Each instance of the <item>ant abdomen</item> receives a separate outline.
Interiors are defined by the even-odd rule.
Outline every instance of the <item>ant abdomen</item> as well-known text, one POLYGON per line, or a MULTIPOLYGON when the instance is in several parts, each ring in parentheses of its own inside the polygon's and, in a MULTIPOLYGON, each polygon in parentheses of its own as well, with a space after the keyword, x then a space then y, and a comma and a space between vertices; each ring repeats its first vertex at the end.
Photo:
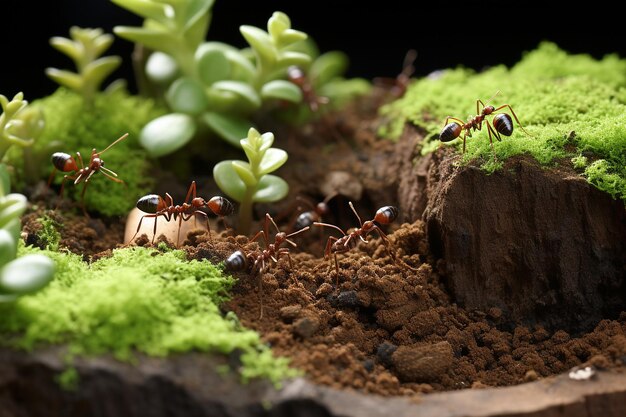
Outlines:
POLYGON ((247 259, 241 250, 237 250, 228 257, 224 263, 227 270, 232 271, 244 271, 247 267, 247 259))
POLYGON ((439 138, 441 142, 449 142, 459 137, 462 131, 462 126, 457 123, 453 122, 448 124, 444 127, 440 133, 440 137, 439 138))
POLYGON ((154 194, 150 194, 140 198, 136 203, 136 207, 140 210, 147 213, 155 214, 158 210, 159 205, 161 198, 159 195, 154 194))
POLYGON ((397 217, 398 213, 398 209, 393 206, 385 206, 378 209, 373 220, 381 224, 388 224, 394 221, 397 217))
POLYGON ((503 135, 507 136, 511 136, 513 129, 512 118, 508 114, 504 113, 500 113, 495 115, 493 119, 493 125, 497 132, 503 135))
POLYGON ((308 226, 312 226, 319 216, 317 216, 314 212, 310 211, 308 211, 300 214, 297 218, 294 226, 295 230, 299 230, 304 228, 308 226))
POLYGON ((72 156, 66 153, 62 152, 57 152, 52 155, 52 162, 55 168, 63 172, 68 172, 73 170, 77 170, 78 168, 75 161, 72 156))
POLYGON ((227 199, 223 197, 219 196, 215 196, 210 199, 207 203, 208 208, 215 214, 219 216, 228 216, 234 212, 234 207, 232 203, 227 199))

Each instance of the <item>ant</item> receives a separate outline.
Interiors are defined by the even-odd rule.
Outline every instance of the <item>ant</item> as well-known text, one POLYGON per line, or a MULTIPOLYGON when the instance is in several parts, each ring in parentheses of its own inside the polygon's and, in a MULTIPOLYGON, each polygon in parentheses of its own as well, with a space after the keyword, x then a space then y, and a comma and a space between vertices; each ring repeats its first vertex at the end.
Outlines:
POLYGON ((290 66, 287 70, 287 79, 301 89, 303 100, 312 112, 317 112, 321 105, 328 104, 330 100, 326 97, 318 96, 315 92, 313 87, 310 81, 302 69, 297 66, 290 66))
POLYGON ((405 94, 410 82, 410 77, 414 74, 415 70, 414 63, 417 57, 417 51, 411 48, 406 54, 404 58, 402 71, 395 78, 381 77, 376 77, 373 81, 375 86, 383 88, 387 90, 388 89, 392 97, 401 98, 405 94))
POLYGON ((173 199, 169 193, 166 193, 164 198, 156 194, 151 194, 141 197, 137 202, 136 207, 142 211, 148 213, 142 216, 137 227, 136 234, 130 239, 131 243, 139 232, 142 222, 144 218, 155 218, 152 241, 153 244, 156 235, 157 223, 157 218, 162 215, 168 223, 172 218, 179 221, 176 247, 179 243, 180 229, 183 221, 187 221, 193 216, 197 214, 204 216, 206 221, 209 238, 212 240, 211 232, 207 214, 199 209, 203 207, 207 207, 215 214, 221 217, 230 215, 234 210, 232 203, 226 198, 219 196, 212 197, 208 202, 196 195, 196 182, 192 181, 183 204, 181 205, 174 205, 173 199))
MULTIPOLYGON (((513 129, 513 125, 511 117, 506 113, 500 113, 495 115, 492 121, 493 127, 485 117, 504 108, 508 108, 523 132, 530 136, 530 135, 523 127, 512 108, 509 104, 504 104, 496 108, 491 105, 486 106, 479 98, 476 102, 476 116, 472 117, 466 122, 454 117, 448 116, 445 121, 444 127, 441 131, 439 138, 441 142, 449 142, 459 137, 463 130, 466 130, 463 139, 463 153, 465 153, 466 147, 466 137, 471 137, 472 133, 471 129, 481 131, 483 120, 487 125, 490 143, 495 159, 496 157, 495 151, 493 146, 492 133, 498 141, 502 141, 500 135, 511 136, 513 129), (452 119, 453 123, 447 123, 452 119), (479 109, 482 105, 482 110, 479 109)), ((488 102, 501 92, 497 91, 488 102)))
MULTIPOLYGON (((251 274, 263 274, 272 264, 277 264, 280 256, 287 256, 291 270, 293 267, 293 263, 290 254, 289 248, 281 247, 282 243, 287 243, 294 247, 298 247, 296 243, 288 238, 308 230, 309 226, 303 228, 289 234, 280 231, 274 220, 270 215, 266 213, 263 229, 257 233, 249 242, 253 242, 262 236, 265 244, 265 249, 251 251, 246 253, 241 249, 234 252, 226 259, 225 264, 226 269, 230 271, 245 271, 251 264, 251 274), (270 223, 276 228, 277 232, 274 238, 274 242, 270 244, 269 235, 269 227, 270 223)), ((261 312, 260 319, 263 315, 262 294, 262 278, 259 276, 259 292, 261 299, 261 312)))
POLYGON ((81 194, 81 205, 84 213, 86 214, 84 203, 84 196, 90 179, 96 172, 100 172, 112 181, 120 183, 124 183, 124 181, 117 178, 118 175, 110 169, 104 167, 104 162, 99 156, 127 137, 128 132, 116 140, 103 150, 99 152, 94 148, 92 151, 89 164, 85 167, 80 152, 76 152, 79 164, 78 165, 76 159, 67 153, 59 152, 54 153, 51 158, 54 168, 48 180, 48 188, 50 186, 57 170, 71 174, 64 175, 60 190, 59 197, 62 198, 65 182, 67 180, 73 180, 75 185, 81 182, 85 182, 81 194))
MULTIPOLYGON (((330 208, 328 204, 329 201, 338 195, 337 192, 329 195, 322 201, 314 205, 311 201, 302 197, 298 196, 295 198, 307 206, 309 206, 310 210, 301 212, 297 217, 294 224, 294 229, 297 230, 313 225, 314 222, 318 221, 322 221, 323 217, 330 213, 330 208)), ((300 211, 302 207, 298 207, 298 211, 300 211)))
POLYGON ((398 209, 393 206, 386 206, 379 208, 376 212, 374 219, 363 223, 350 200, 349 205, 359 222, 360 227, 354 229, 348 233, 336 226, 328 223, 314 222, 313 225, 318 226, 334 228, 344 235, 339 238, 332 236, 328 238, 324 254, 325 258, 329 257, 331 253, 334 255, 335 267, 337 275, 337 287, 339 284, 339 270, 337 258, 337 253, 343 253, 347 252, 357 244, 357 238, 366 243, 368 242, 363 238, 373 231, 377 231, 391 256, 394 257, 389 249, 390 243, 386 235, 375 222, 382 224, 388 224, 394 221, 398 214, 398 209))

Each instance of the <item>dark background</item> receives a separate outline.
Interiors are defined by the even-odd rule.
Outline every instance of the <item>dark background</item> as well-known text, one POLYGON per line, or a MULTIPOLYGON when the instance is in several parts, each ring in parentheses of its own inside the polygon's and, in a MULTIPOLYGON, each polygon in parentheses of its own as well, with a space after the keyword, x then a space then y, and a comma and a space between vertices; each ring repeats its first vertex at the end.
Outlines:
MULTIPOLYGON (((534 49, 542 39, 554 41, 562 48, 574 53, 589 53, 598 58, 613 52, 626 56, 623 16, 598 2, 587 3, 584 9, 550 2, 537 3, 474 1, 463 4, 439 1, 423 2, 390 1, 378 2, 375 8, 356 1, 263 1, 217 0, 208 39, 223 41, 242 48, 245 43, 238 30, 239 24, 249 24, 264 28, 273 11, 282 10, 291 17, 294 28, 305 31, 316 40, 322 51, 336 49, 345 51, 351 58, 349 75, 370 78, 377 76, 394 76, 401 70, 404 54, 411 48, 418 50, 415 76, 423 76, 434 70, 461 65, 479 70, 492 65, 503 63, 510 66, 519 60, 523 52, 534 49)), ((51 93, 57 86, 44 75, 44 67, 74 68, 68 59, 48 45, 50 36, 68 36, 70 26, 101 27, 110 33, 114 25, 141 25, 141 19, 107 0, 63 0, 34 2, 14 0, 4 0, 0 18, 0 94, 11 96, 21 89, 29 100, 51 93)), ((117 38, 108 54, 119 54, 124 60, 123 67, 114 75, 130 79, 130 88, 134 89, 130 61, 131 43, 117 38)))

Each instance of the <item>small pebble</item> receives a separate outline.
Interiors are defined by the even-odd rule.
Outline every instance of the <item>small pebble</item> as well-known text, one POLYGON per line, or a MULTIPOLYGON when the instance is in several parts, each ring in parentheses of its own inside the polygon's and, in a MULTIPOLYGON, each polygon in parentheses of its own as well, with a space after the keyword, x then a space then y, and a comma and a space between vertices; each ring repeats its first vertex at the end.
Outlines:
POLYGON ((392 365, 392 356, 398 347, 391 343, 385 341, 378 346, 376 354, 377 354, 378 360, 386 366, 392 365))
POLYGON ((408 382, 423 382, 436 381, 451 368, 453 361, 453 351, 449 342, 445 341, 429 345, 417 346, 400 346, 392 355, 392 362, 401 380, 408 382))
POLYGON ((302 309, 303 308, 299 305, 289 305, 291 306, 286 306, 281 308, 279 313, 282 320, 288 323, 293 322, 299 315, 302 309))
POLYGON ((319 322, 317 319, 308 317, 303 317, 294 322, 293 327, 293 333, 305 339, 310 337, 318 330, 319 326, 319 322))

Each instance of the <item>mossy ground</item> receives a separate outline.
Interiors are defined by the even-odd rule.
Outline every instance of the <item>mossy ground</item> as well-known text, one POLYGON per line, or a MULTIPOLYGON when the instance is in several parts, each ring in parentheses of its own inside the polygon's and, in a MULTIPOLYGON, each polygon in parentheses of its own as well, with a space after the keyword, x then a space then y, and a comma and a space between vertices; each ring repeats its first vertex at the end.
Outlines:
POLYGON ((76 255, 35 249, 21 246, 20 255, 36 252, 45 254, 55 260, 57 272, 52 283, 39 293, 24 297, 11 306, 3 306, 0 330, 6 343, 19 348, 32 349, 42 344, 67 344, 72 355, 96 355, 110 352, 120 360, 132 360, 137 352, 162 357, 175 352, 198 351, 229 353, 237 350, 242 352, 240 374, 244 380, 256 377, 266 377, 276 382, 295 372, 287 367, 287 360, 273 357, 269 348, 262 344, 257 333, 243 328, 233 313, 222 315, 218 306, 228 298, 227 292, 234 282, 231 277, 223 275, 219 269, 207 261, 186 261, 182 251, 164 251, 136 247, 114 250, 112 256, 87 265, 76 255))
MULTIPOLYGON (((85 108, 82 97, 71 91, 61 88, 53 94, 31 104, 43 110, 46 126, 43 134, 29 151, 30 155, 25 168, 21 149, 12 149, 9 154, 8 164, 16 166, 16 171, 31 176, 27 180, 47 179, 53 168, 50 158, 53 152, 61 151, 76 157, 76 152, 80 151, 84 163, 88 164, 92 149, 102 150, 125 133, 129 133, 129 137, 119 143, 102 155, 106 167, 116 172, 126 185, 117 184, 98 173, 90 182, 88 191, 85 196, 85 205, 88 210, 95 211, 107 216, 124 215, 134 206, 138 197, 151 191, 154 182, 148 174, 151 159, 138 143, 138 136, 141 129, 146 123, 165 112, 150 100, 132 96, 122 90, 98 94, 91 108, 85 108)), ((74 186, 69 180, 65 185, 64 197, 79 200, 83 185, 74 186)), ((57 173, 55 183, 60 184, 64 173, 57 173)))
POLYGON ((510 69, 503 66, 497 66, 480 73, 461 68, 445 71, 437 77, 427 77, 414 82, 403 98, 384 107, 381 114, 393 121, 381 131, 386 137, 395 138, 399 136, 405 122, 410 122, 425 129, 428 134, 422 152, 428 152, 439 146, 438 136, 448 115, 464 120, 476 114, 476 98, 485 102, 499 90, 501 92, 489 102, 495 106, 510 104, 530 136, 524 134, 515 122, 513 135, 493 142, 497 159, 493 158, 486 128, 467 139, 467 150, 463 158, 463 163, 478 159, 484 169, 491 172, 501 167, 504 160, 512 156, 527 153, 543 164, 550 165, 562 158, 572 159, 573 166, 595 186, 617 198, 626 199, 626 60, 610 55, 599 61, 585 55, 569 55, 553 44, 544 43, 537 49, 526 54, 520 62, 510 69))

